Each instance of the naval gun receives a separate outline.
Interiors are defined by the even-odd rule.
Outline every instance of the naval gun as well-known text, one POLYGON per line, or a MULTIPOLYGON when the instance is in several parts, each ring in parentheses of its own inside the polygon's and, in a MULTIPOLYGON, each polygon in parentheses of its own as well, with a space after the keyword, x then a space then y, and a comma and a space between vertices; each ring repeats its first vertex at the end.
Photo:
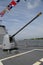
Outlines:
POLYGON ((9 49, 9 51, 13 50, 17 50, 18 49, 17 44, 14 38, 14 36, 15 36, 26 27, 31 23, 43 13, 41 12, 39 12, 36 16, 25 25, 14 34, 11 36, 10 36, 7 34, 4 36, 3 41, 2 47, 3 51, 8 51, 9 49), (14 45, 14 43, 15 43, 15 44, 14 45))

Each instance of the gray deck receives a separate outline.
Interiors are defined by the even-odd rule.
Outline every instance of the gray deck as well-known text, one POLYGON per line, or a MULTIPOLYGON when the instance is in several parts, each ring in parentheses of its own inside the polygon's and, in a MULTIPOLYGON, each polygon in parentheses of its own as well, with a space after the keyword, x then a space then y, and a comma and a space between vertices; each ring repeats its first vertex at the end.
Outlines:
MULTIPOLYGON (((34 65, 34 63, 37 63, 37 64, 38 65, 43 65, 43 60, 41 62, 40 59, 43 59, 43 51, 43 47, 28 47, 30 48, 20 49, 20 47, 18 51, 12 51, 11 54, 7 52, 3 52, 1 48, 0 51, 0 63, 3 63, 2 64, 3 65, 34 65), (37 62, 38 62, 40 63, 38 64, 37 62)), ((0 64, 0 65, 1 65, 1 64, 0 64)))

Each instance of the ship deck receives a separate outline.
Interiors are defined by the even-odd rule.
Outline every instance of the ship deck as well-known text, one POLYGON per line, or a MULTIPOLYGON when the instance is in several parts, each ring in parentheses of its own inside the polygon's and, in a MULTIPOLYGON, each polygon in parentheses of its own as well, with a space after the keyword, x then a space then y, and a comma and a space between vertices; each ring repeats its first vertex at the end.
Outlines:
POLYGON ((25 49, 20 48, 16 51, 17 50, 14 50, 10 52, 3 52, 1 48, 0 51, 0 65, 43 65, 43 47, 30 47, 26 48, 23 48, 25 49))

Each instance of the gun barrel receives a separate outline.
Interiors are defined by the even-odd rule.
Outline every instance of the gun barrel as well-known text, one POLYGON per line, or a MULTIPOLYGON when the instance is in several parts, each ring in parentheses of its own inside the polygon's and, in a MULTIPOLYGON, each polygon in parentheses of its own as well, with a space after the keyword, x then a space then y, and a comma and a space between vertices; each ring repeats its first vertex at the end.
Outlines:
POLYGON ((30 21, 19 30, 14 34, 10 37, 13 37, 19 33, 21 31, 32 22, 43 13, 41 12, 39 13, 30 21))

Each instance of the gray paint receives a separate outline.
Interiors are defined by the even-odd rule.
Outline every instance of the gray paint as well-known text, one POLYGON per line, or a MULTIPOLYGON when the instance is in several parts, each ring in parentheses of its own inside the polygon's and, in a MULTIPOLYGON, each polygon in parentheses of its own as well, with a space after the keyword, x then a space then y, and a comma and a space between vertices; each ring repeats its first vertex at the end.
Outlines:
POLYGON ((4 43, 3 42, 3 37, 7 32, 6 27, 4 25, 0 25, 0 44, 4 43))

